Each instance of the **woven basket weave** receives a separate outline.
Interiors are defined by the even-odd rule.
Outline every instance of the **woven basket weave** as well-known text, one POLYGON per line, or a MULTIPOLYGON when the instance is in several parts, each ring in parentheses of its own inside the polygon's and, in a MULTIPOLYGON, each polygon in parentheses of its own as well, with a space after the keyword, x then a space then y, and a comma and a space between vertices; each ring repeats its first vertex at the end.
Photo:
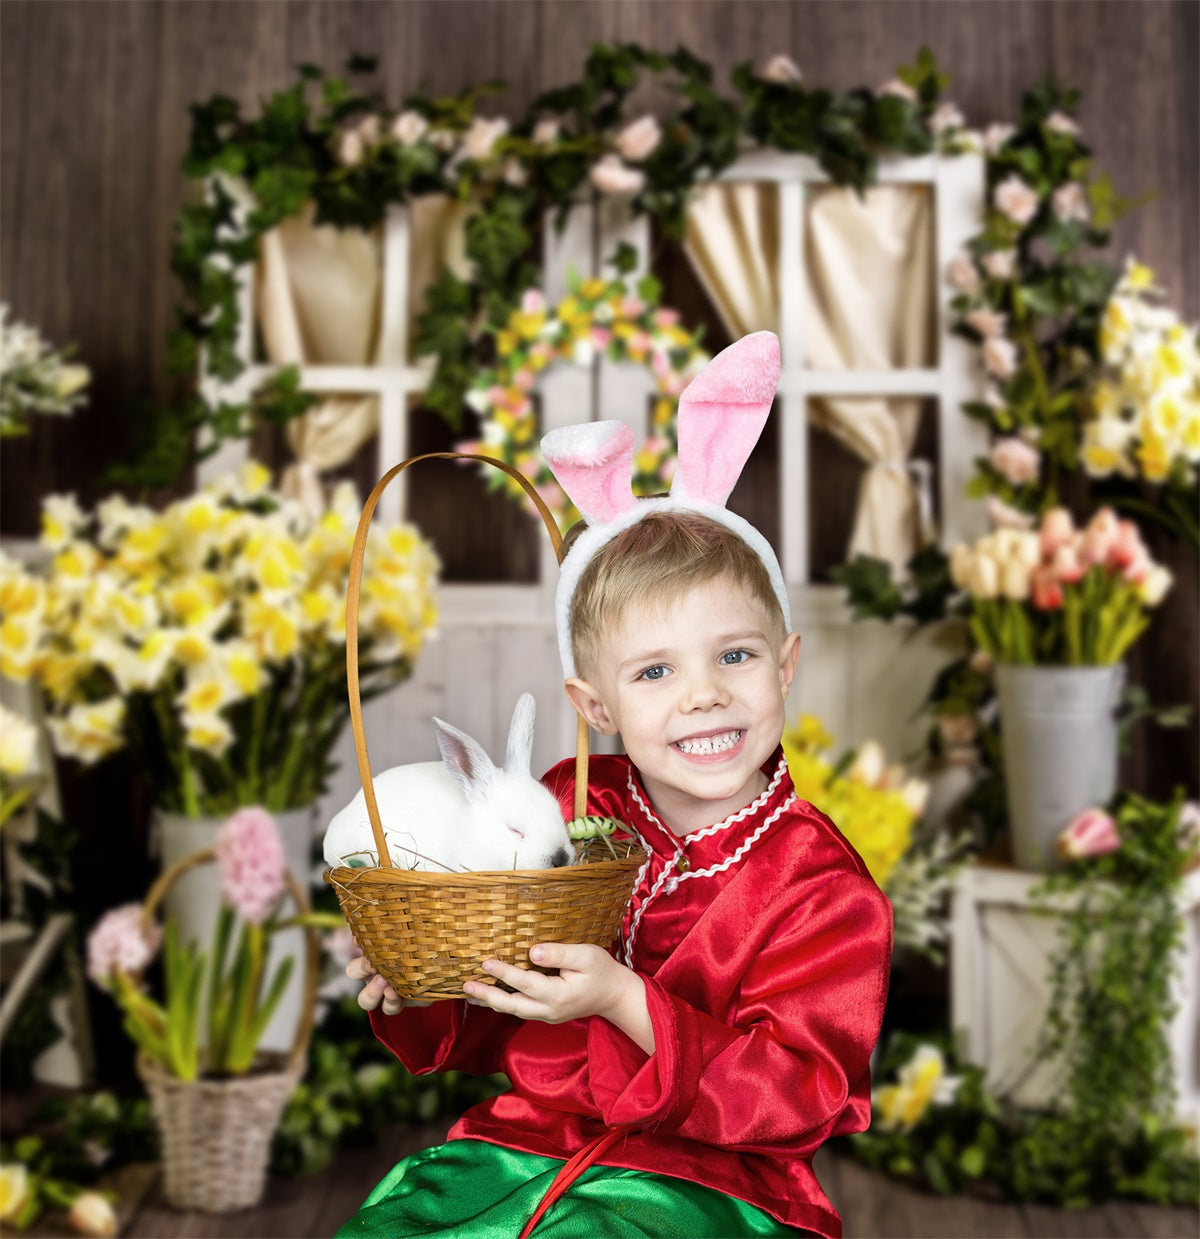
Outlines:
MULTIPOLYGON (((305 992, 295 1039, 290 1054, 260 1054, 248 1075, 218 1079, 181 1080, 144 1052, 138 1054, 136 1066, 147 1091, 161 1141, 164 1195, 171 1207, 216 1213, 251 1207, 259 1201, 264 1189, 272 1140, 281 1112, 304 1074, 313 1027, 320 962, 319 944, 314 928, 306 927, 305 992)), ((142 927, 146 931, 166 890, 191 867, 216 859, 210 848, 184 857, 159 877, 143 904, 142 927)), ((285 872, 286 885, 300 915, 309 912, 308 898, 292 874, 285 872)))
MULTIPOLYGON (((557 554, 562 542, 555 520, 534 488, 518 471, 493 458, 457 453, 433 453, 409 458, 383 475, 367 500, 358 526, 351 560, 347 599, 347 672, 352 731, 361 781, 379 862, 379 868, 333 867, 324 873, 366 958, 401 997, 426 1001, 461 998, 464 980, 495 983, 479 966, 492 956, 517 967, 530 968, 527 949, 541 941, 586 942, 608 947, 616 935, 638 871, 646 857, 640 850, 622 859, 591 860, 553 870, 455 873, 416 871, 395 867, 389 855, 374 790, 362 719, 357 650, 358 604, 367 534, 377 501, 393 478, 417 461, 432 459, 479 461, 498 467, 522 485, 542 517, 557 554)), ((583 718, 578 719, 574 816, 585 816, 589 732, 583 718)))

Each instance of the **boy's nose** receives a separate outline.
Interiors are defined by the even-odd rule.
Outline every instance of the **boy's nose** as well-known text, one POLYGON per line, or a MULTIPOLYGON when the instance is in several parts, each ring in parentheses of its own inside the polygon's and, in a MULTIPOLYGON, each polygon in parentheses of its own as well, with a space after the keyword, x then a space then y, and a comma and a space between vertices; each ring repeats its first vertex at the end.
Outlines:
POLYGON ((689 678, 685 685, 682 705, 685 711, 707 710, 727 703, 727 695, 722 687, 714 677, 706 675, 696 675, 689 678))

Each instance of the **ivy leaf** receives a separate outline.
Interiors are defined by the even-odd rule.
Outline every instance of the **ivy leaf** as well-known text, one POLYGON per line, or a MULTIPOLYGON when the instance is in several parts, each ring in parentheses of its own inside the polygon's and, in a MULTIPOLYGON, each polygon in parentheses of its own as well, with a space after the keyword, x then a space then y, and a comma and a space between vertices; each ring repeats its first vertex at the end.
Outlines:
POLYGON ((903 598, 897 585, 893 582, 888 561, 861 554, 852 560, 831 570, 832 579, 847 588, 855 619, 869 618, 891 619, 903 609, 903 598))

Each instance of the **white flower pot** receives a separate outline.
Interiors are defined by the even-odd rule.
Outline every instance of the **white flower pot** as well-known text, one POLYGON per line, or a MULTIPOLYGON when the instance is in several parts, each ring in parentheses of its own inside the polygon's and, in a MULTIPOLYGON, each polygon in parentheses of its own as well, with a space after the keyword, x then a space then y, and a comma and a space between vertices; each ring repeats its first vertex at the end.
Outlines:
MULTIPOLYGON (((163 900, 163 914, 177 922, 183 941, 195 940, 206 953, 210 951, 220 899, 217 864, 196 866, 171 885, 163 900)), ((304 999, 304 932, 299 927, 272 934, 266 976, 271 976, 281 960, 290 956, 294 961, 289 982, 259 1044, 262 1051, 289 1052, 293 1045, 304 999)), ((214 847, 217 834, 228 817, 193 818, 156 809, 154 827, 163 871, 188 854, 214 847)), ((281 834, 286 864, 302 888, 308 890, 315 817, 315 806, 273 814, 281 834)), ((291 915, 290 900, 285 900, 284 915, 291 915)), ((201 1019, 207 1020, 206 994, 201 1019)), ((207 1023, 201 1024, 201 1043, 207 1023)))
POLYGON ((995 680, 999 701, 1013 858, 1021 869, 1047 871, 1059 866, 1054 842, 1076 814, 1090 807, 1106 804, 1116 789, 1118 741, 1115 713, 1124 680, 1123 665, 1079 667, 996 665, 995 680))

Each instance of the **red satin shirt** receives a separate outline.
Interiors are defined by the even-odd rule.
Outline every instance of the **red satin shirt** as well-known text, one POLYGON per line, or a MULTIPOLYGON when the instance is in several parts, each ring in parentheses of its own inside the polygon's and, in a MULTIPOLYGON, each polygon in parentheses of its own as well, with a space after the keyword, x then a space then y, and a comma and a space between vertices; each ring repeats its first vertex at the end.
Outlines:
MULTIPOLYGON (((587 811, 627 822, 650 853, 638 879, 614 954, 643 976, 657 1050, 649 1056, 609 1022, 596 1016, 552 1026, 449 1000, 371 1019, 376 1033, 414 1073, 451 1069, 507 1073, 513 1090, 470 1109, 449 1133, 566 1159, 614 1126, 626 1133, 601 1159, 601 1163, 686 1178, 748 1201, 789 1224, 838 1239, 842 1224, 811 1170, 814 1151, 831 1136, 864 1130, 870 1121, 870 1056, 878 1036, 888 987, 891 947, 891 907, 860 859, 829 819, 796 796, 780 749, 764 769, 770 786, 754 803, 727 819, 679 838, 660 823, 627 757, 593 757, 587 811)), ((556 765, 543 779, 572 816, 573 760, 556 765)))

